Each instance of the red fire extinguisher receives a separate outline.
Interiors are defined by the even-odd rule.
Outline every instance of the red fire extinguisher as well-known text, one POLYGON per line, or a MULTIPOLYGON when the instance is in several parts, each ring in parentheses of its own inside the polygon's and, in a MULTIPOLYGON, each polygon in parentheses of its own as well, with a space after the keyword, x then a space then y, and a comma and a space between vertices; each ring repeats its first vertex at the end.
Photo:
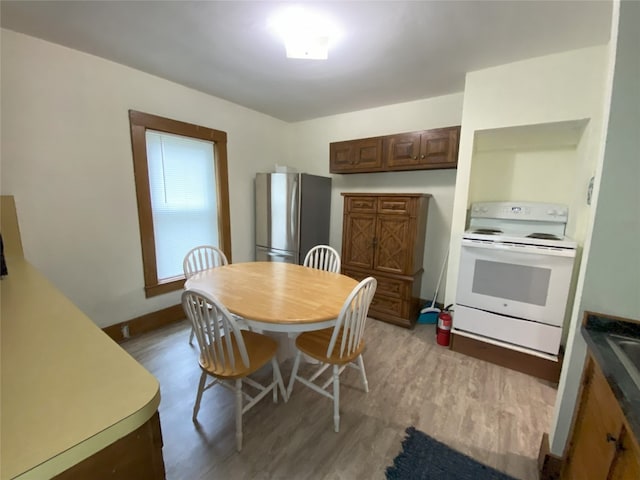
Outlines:
POLYGON ((451 304, 442 310, 438 317, 438 322, 436 330, 436 340, 438 345, 443 346, 449 346, 450 342, 451 329, 452 325, 452 317, 449 310, 453 304, 451 304))

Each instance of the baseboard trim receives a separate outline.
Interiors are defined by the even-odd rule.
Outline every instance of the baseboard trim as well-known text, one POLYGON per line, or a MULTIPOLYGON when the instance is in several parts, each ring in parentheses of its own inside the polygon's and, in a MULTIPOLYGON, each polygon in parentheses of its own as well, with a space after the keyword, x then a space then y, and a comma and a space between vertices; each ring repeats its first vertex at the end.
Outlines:
POLYGON ((558 457, 550 452, 549 438, 547 433, 544 433, 542 437, 541 443, 538 456, 538 460, 539 480, 559 480, 562 467, 562 458, 558 457))
POLYGON ((563 358, 562 352, 558 355, 559 359, 557 362, 531 355, 460 335, 452 334, 451 347, 452 350, 464 354, 543 379, 558 384, 563 358))
POLYGON ((139 335, 185 319, 185 315, 181 304, 177 304, 169 307, 134 318, 130 320, 102 328, 104 332, 115 341, 119 342, 131 337, 139 335))

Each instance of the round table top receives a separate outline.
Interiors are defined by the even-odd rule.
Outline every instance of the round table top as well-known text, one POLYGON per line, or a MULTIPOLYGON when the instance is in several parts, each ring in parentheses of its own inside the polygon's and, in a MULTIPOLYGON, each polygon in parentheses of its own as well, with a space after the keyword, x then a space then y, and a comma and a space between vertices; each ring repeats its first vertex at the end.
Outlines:
POLYGON ((219 299, 229 311, 246 319, 281 326, 299 326, 332 320, 337 318, 346 299, 358 282, 347 276, 293 264, 273 262, 249 262, 231 264, 203 271, 189 278, 185 284, 185 288, 195 288, 211 293, 219 299))

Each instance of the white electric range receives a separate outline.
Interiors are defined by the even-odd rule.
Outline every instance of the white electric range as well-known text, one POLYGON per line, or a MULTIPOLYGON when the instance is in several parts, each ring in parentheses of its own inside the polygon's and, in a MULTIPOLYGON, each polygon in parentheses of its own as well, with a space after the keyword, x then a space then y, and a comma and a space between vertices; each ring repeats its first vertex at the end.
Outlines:
POLYGON ((471 205, 468 231, 463 234, 453 327, 453 333, 557 361, 577 247, 576 242, 565 236, 568 208, 564 205, 528 202, 482 202, 471 205))

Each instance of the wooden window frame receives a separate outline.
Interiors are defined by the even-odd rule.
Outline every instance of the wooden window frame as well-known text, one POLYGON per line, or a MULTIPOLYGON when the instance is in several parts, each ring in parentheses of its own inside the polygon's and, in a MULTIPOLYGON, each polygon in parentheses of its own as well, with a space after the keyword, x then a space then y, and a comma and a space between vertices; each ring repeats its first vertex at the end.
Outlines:
POLYGON ((199 139, 213 142, 216 179, 219 245, 231 263, 231 238, 227 154, 227 136, 226 132, 136 111, 129 109, 129 115, 137 202, 145 286, 145 294, 147 298, 163 294, 183 288, 185 279, 183 275, 160 281, 157 276, 155 241, 147 160, 146 133, 147 129, 199 139))

